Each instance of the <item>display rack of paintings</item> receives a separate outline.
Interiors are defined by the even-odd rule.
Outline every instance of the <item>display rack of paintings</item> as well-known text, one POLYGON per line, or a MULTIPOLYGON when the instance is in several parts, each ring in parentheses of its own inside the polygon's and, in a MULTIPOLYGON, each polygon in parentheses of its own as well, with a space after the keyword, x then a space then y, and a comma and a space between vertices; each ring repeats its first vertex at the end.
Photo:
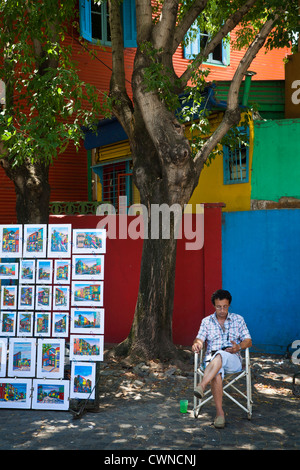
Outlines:
POLYGON ((0 226, 0 408, 10 408, 62 410, 69 410, 70 399, 95 400, 97 364, 103 360, 104 337, 104 265, 106 250, 106 231, 102 229, 73 229, 71 224, 17 224, 0 226), (64 378, 67 358, 70 362, 71 370, 69 381, 64 378))

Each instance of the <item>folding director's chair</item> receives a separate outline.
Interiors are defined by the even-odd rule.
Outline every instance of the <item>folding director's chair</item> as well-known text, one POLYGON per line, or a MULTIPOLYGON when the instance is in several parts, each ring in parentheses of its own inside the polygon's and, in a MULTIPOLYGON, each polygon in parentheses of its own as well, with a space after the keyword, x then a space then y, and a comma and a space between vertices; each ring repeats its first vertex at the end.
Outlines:
MULTIPOLYGON (((243 368, 241 372, 225 375, 223 383, 223 394, 226 396, 247 413, 248 419, 251 420, 252 416, 252 405, 251 372, 249 348, 245 349, 245 357, 243 363, 243 368), (240 402, 228 392, 228 388, 235 390, 240 395, 241 395, 246 402, 244 404, 240 402), (242 379, 244 379, 246 387, 246 394, 236 387, 236 382, 242 379)), ((204 351, 203 349, 198 353, 194 353, 194 388, 201 382, 204 374, 204 365, 203 361, 204 357, 204 351)), ((204 392, 204 397, 200 399, 194 396, 194 418, 198 417, 201 409, 207 402, 213 398, 211 391, 210 389, 204 392)))

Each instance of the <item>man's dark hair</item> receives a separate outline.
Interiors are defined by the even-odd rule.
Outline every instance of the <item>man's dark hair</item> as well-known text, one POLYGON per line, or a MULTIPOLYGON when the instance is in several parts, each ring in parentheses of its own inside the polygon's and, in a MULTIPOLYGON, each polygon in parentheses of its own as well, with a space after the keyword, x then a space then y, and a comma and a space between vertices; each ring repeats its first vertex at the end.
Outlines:
POLYGON ((214 305, 215 305, 215 301, 216 299, 221 300, 227 299, 229 301, 229 305, 230 303, 231 305, 232 297, 229 291, 220 289, 216 291, 212 294, 211 300, 213 304, 214 305))

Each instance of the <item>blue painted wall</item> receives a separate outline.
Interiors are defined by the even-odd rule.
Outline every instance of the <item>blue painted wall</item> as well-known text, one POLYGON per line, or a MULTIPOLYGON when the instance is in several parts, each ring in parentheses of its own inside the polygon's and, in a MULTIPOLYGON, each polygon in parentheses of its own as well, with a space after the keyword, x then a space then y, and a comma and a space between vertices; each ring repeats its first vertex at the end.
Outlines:
POLYGON ((251 332, 253 343, 253 351, 278 354, 285 353, 288 345, 295 340, 300 340, 300 209, 282 209, 278 210, 249 211, 229 213, 223 213, 222 244, 222 262, 223 288, 229 290, 233 297, 231 311, 243 315, 251 332))

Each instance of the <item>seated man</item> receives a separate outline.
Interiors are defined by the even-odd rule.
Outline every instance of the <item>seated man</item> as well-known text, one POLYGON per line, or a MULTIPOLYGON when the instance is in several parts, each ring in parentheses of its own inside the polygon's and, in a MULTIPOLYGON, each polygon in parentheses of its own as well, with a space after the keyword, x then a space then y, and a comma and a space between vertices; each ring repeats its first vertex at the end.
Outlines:
POLYGON ((223 389, 222 382, 225 373, 233 373, 242 371, 242 359, 240 353, 241 350, 252 346, 252 342, 250 333, 242 316, 228 312, 229 307, 232 299, 231 295, 228 291, 220 289, 213 294, 211 299, 215 308, 215 312, 202 320, 198 334, 191 349, 195 352, 199 352, 203 347, 206 341, 206 353, 205 360, 207 365, 205 369, 203 378, 200 384, 198 384, 194 391, 195 396, 202 398, 207 385, 211 383, 211 389, 216 408, 216 417, 213 424, 217 428, 224 428, 225 424, 225 418, 222 406, 223 389))

